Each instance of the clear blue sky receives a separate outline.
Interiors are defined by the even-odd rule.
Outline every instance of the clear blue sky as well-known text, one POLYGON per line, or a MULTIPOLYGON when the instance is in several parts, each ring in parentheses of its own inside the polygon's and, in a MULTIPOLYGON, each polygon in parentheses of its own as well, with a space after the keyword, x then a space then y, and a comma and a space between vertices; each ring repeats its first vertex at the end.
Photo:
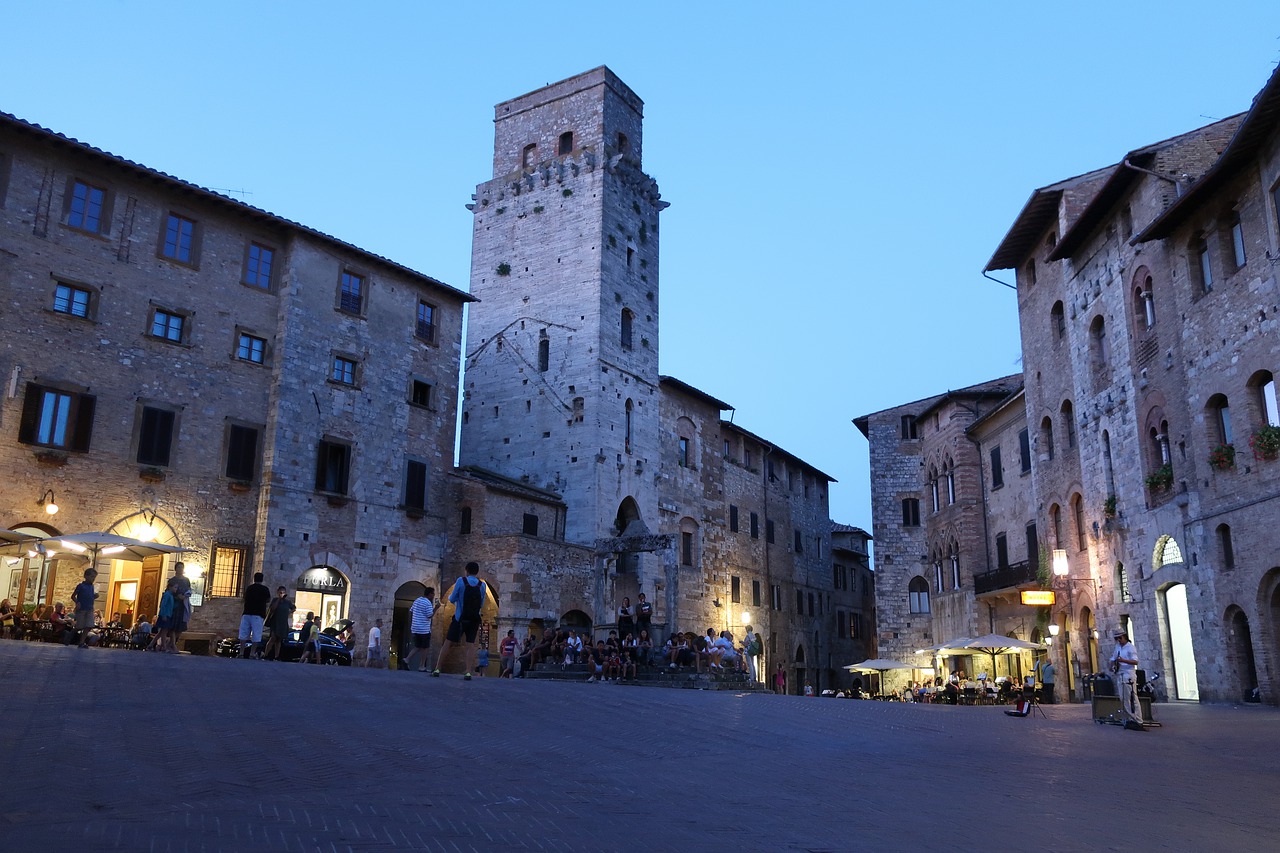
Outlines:
POLYGON ((1033 188, 1117 161, 1127 151, 1246 109, 1280 58, 1280 10, 1274 1, 1242 0, 1219 9, 1203 2, 1125 3, 671 3, 619 4, 264 2, 166 3, 107 1, 9 4, 0 63, 0 109, 201 185, 250 192, 243 200, 344 239, 467 289, 471 215, 462 207, 491 170, 493 104, 604 63, 646 101, 645 165, 671 203, 662 225, 660 368, 734 405, 735 421, 840 480, 830 491, 834 519, 871 529, 867 445, 850 421, 858 415, 1020 370, 1015 294, 979 274, 1033 188))

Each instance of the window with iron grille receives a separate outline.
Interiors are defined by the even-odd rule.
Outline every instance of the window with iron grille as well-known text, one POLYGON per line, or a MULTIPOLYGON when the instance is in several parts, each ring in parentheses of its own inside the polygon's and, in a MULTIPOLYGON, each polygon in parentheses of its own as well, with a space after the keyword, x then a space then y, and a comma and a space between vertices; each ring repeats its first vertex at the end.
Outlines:
POLYGON ((237 597, 242 594, 245 574, 248 563, 248 549, 240 546, 215 545, 213 550, 212 571, 208 586, 210 597, 237 597))

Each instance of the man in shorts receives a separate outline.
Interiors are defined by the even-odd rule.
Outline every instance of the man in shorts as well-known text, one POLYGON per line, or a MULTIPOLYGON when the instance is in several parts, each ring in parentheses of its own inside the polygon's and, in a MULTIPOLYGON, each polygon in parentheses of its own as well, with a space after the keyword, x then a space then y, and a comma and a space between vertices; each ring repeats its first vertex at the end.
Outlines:
POLYGON ((483 605, 487 591, 486 585, 478 578, 479 566, 477 562, 469 562, 466 566, 466 576, 458 578, 447 600, 455 605, 454 617, 449 626, 445 641, 442 646, 432 675, 438 677, 440 673, 439 664, 445 657, 454 644, 462 644, 464 648, 464 680, 471 680, 474 667, 475 643, 480 624, 483 605))
POLYGON ((427 586, 422 593, 412 604, 410 609, 411 619, 412 649, 405 662, 406 667, 412 669, 413 658, 421 656, 418 672, 426 672, 428 668, 428 658, 431 641, 432 623, 435 608, 433 604, 434 588, 427 586))
POLYGON ((258 572, 253 575, 253 583, 248 586, 244 593, 244 602, 239 634, 241 657, 246 658, 253 656, 261 660, 261 646, 265 617, 272 598, 270 590, 263 582, 263 573, 258 572))
POLYGON ((385 661, 385 657, 381 643, 381 637, 382 619, 375 619, 374 627, 370 629, 368 636, 368 646, 365 667, 382 668, 385 661))
POLYGON ((96 598, 95 581, 97 573, 92 567, 84 571, 84 580, 74 588, 71 597, 75 607, 75 627, 79 634, 79 648, 88 648, 90 633, 95 626, 94 602, 96 598))

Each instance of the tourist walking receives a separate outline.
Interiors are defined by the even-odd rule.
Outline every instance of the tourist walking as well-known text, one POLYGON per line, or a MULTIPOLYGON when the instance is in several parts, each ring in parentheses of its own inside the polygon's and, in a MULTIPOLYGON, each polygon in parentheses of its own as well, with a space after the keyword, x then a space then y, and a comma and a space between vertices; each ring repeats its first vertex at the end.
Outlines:
POLYGON ((253 577, 253 582, 244 591, 244 602, 239 634, 241 657, 246 658, 253 656, 261 660, 262 654, 261 646, 264 622, 271 602, 271 592, 263 582, 264 574, 257 571, 253 577))
POLYGON ((513 675, 515 656, 519 644, 514 630, 510 629, 500 645, 500 677, 511 678, 513 675))
POLYGON ((287 596, 287 588, 280 585, 277 589, 277 597, 271 601, 264 624, 271 634, 265 648, 263 658, 269 660, 279 660, 283 649, 283 644, 291 628, 292 615, 296 608, 294 604, 287 596))
POLYGON ((322 663, 321 658, 318 638, 320 631, 320 621, 313 612, 308 612, 306 620, 301 630, 301 639, 303 643, 303 651, 298 662, 304 664, 309 662, 312 652, 315 651, 315 663, 322 663))
POLYGON ((438 677, 440 673, 440 665, 453 645, 462 644, 464 649, 464 680, 471 680, 474 664, 475 640, 479 629, 486 592, 486 585, 478 578, 479 566, 477 562, 469 562, 466 566, 466 575, 457 580, 447 600, 455 605, 454 617, 451 621, 432 674, 438 677))
POLYGON ((384 662, 384 655, 381 640, 382 619, 378 618, 368 633, 368 643, 365 667, 381 668, 384 662))
POLYGON ((406 668, 412 669, 413 658, 420 657, 418 672, 426 672, 429 667, 428 655, 431 643, 432 623, 435 608, 433 602, 435 591, 433 587, 427 586, 419 597, 415 599, 410 608, 411 620, 412 649, 405 662, 406 668))
POLYGON ((779 664, 774 676, 774 693, 780 695, 784 695, 786 691, 786 678, 785 671, 782 664, 779 664))
POLYGON ((79 648, 88 648, 90 634, 95 625, 94 602, 96 598, 95 581, 97 573, 93 568, 89 568, 84 571, 84 580, 75 587, 71 596, 75 609, 75 626, 79 634, 79 648))

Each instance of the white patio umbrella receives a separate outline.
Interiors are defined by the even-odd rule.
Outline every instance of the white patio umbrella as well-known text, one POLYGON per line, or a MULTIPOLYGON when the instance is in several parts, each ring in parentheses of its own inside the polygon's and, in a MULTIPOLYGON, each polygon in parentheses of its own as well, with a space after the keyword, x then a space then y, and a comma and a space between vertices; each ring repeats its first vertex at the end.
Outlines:
POLYGON ((1047 648, 1044 644, 1027 641, 1016 638, 993 633, 970 639, 956 646, 948 646, 944 652, 964 654, 982 653, 990 655, 992 660, 992 673, 994 677, 996 665, 996 656, 1015 652, 1041 650, 1047 648))
POLYGON ((883 695, 883 683, 884 673, 891 670, 908 669, 915 669, 914 665, 886 659, 870 659, 857 663, 848 665, 842 668, 852 672, 876 672, 879 676, 880 694, 883 695))
POLYGON ((7 529, 0 529, 0 555, 10 555, 21 554, 35 544, 41 537, 7 529))
POLYGON ((90 532, 45 539, 46 546, 75 553, 88 559, 96 571, 99 556, 109 556, 116 559, 141 560, 148 557, 185 552, 191 550, 178 546, 165 545, 102 532, 90 532))

